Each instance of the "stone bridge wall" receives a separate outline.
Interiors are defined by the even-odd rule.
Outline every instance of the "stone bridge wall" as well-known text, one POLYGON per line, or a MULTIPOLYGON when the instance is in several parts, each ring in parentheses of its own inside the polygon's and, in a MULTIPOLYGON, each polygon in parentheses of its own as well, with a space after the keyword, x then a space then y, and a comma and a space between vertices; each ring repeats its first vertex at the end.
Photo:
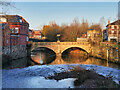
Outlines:
POLYGON ((48 48, 52 50, 57 54, 55 55, 61 55, 61 53, 62 53, 66 50, 72 47, 76 47, 80 48, 84 50, 91 56, 99 58, 106 60, 107 60, 107 49, 109 49, 108 56, 109 61, 113 62, 120 63, 120 55, 119 57, 120 53, 120 49, 118 50, 117 50, 114 48, 110 46, 106 46, 106 44, 104 43, 98 44, 100 45, 96 44, 98 45, 92 45, 88 43, 90 42, 33 42, 32 44, 31 51, 35 49, 40 47, 44 47, 48 48))
POLYGON ((60 54, 64 52, 66 50, 72 47, 77 47, 82 49, 86 51, 88 54, 91 53, 91 45, 87 42, 33 42, 32 44, 31 51, 35 49, 40 47, 44 47, 48 48, 52 50, 57 54, 60 53, 60 54))

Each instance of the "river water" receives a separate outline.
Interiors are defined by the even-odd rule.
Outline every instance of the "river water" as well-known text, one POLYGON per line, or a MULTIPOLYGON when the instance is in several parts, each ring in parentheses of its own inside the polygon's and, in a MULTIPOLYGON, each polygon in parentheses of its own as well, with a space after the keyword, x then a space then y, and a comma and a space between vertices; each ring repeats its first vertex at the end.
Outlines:
POLYGON ((31 52, 31 58, 33 62, 35 62, 34 64, 32 63, 33 65, 38 64, 41 65, 47 64, 47 65, 66 64, 83 64, 92 65, 96 65, 108 67, 120 69, 120 66, 116 64, 112 63, 107 62, 109 61, 93 58, 95 57, 87 57, 87 56, 86 52, 83 51, 78 49, 72 50, 68 50, 68 52, 65 52, 61 55, 63 56, 56 56, 56 54, 52 51, 46 49, 42 50, 44 49, 40 50, 38 50, 31 52))
POLYGON ((26 58, 23 59, 21 63, 22 64, 19 64, 21 60, 18 60, 11 62, 9 66, 11 66, 15 69, 9 69, 10 67, 9 68, 8 66, 8 70, 4 69, 2 71, 2 87, 0 85, 0 88, 71 88, 75 88, 74 81, 77 79, 75 78, 70 78, 59 80, 59 81, 47 79, 47 77, 52 76, 54 76, 55 73, 58 73, 68 71, 74 68, 74 67, 78 67, 83 68, 87 70, 94 70, 94 72, 95 72, 106 77, 109 75, 115 82, 119 84, 120 78, 119 79, 120 71, 120 67, 117 65, 113 63, 108 63, 108 62, 104 60, 98 59, 91 57, 87 57, 87 53, 83 51, 77 49, 71 50, 69 50, 63 53, 62 56, 56 56, 56 54, 52 51, 45 49, 40 49, 32 52, 31 53, 31 61, 30 59, 31 64, 28 65, 27 64, 28 62, 26 58), (24 67, 22 68, 17 68, 19 67, 24 67), (30 66, 33 65, 35 66, 30 66), (27 68, 26 66, 27 65, 27 68))

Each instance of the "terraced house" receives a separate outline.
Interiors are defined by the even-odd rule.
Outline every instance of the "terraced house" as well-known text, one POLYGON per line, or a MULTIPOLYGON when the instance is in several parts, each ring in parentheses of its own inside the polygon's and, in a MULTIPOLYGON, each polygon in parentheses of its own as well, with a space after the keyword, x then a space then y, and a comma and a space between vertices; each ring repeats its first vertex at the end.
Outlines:
MULTIPOLYGON (((5 54, 9 49, 10 53, 10 57, 11 56, 14 58, 23 57, 22 53, 23 54, 25 55, 26 49, 26 45, 28 40, 28 36, 29 24, 22 16, 16 15, 3 15, 0 17, 0 21, 2 25, 3 27, 4 25, 2 24, 6 24, 4 23, 8 24, 9 27, 9 33, 10 31, 9 36, 11 38, 4 42, 9 43, 8 45, 10 45, 6 48, 5 49, 5 53, 2 54, 5 54), (21 55, 20 53, 21 51, 21 55)), ((4 34, 7 35, 4 33, 8 33, 8 32, 4 32, 3 36, 4 34)), ((3 48, 5 45, 7 44, 3 44, 3 48)))

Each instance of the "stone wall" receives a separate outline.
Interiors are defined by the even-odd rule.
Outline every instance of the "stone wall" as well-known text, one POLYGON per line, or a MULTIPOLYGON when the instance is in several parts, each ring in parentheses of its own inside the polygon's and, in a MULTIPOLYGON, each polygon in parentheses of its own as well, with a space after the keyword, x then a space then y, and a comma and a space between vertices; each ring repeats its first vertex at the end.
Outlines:
POLYGON ((108 51, 108 60, 109 62, 113 62, 120 63, 120 55, 119 57, 120 53, 120 49, 116 49, 115 47, 109 46, 105 46, 107 45, 102 43, 98 45, 94 45, 91 47, 92 51, 90 55, 94 57, 95 57, 107 60, 107 49, 108 51))
POLYGON ((2 48, 2 62, 5 63, 9 62, 9 61, 22 58, 27 56, 27 52, 26 45, 19 45, 15 46, 12 46, 10 49, 10 46, 7 46, 2 48))

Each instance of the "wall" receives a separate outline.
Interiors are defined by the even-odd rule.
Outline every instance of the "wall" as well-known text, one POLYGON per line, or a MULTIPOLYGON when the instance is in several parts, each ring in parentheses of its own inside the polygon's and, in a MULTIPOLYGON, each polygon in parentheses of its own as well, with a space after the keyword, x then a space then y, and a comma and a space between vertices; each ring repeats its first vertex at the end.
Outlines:
POLYGON ((103 59, 107 60, 107 48, 108 50, 108 61, 118 63, 120 63, 120 49, 116 49, 115 47, 108 45, 108 48, 105 43, 101 43, 98 45, 94 45, 91 47, 92 51, 90 55, 91 56, 103 59))
POLYGON ((2 49, 2 55, 3 59, 2 60, 3 64, 10 62, 12 60, 14 60, 22 58, 27 56, 27 54, 26 45, 15 45, 17 46, 12 46, 10 49, 10 46, 7 46, 2 49))

